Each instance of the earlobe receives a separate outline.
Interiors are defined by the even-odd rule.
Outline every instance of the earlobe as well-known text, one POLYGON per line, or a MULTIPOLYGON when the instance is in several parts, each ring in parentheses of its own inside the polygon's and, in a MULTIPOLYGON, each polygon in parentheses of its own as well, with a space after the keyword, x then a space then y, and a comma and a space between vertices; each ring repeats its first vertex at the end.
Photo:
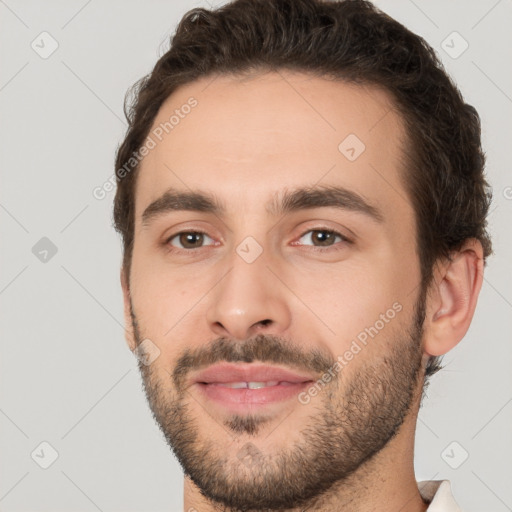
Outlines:
POLYGON ((431 356, 437 356, 445 354, 459 343, 467 332, 473 317, 483 279, 483 251, 480 241, 473 239, 469 239, 458 252, 453 253, 451 261, 444 263, 438 268, 433 284, 434 288, 429 295, 425 328, 424 351, 431 356))
POLYGON ((133 321, 131 315, 131 300, 129 284, 129 280, 126 272, 124 266, 121 270, 120 275, 121 285, 123 293, 124 312, 125 330, 125 339, 129 348, 133 352, 136 347, 136 343, 135 339, 133 321))

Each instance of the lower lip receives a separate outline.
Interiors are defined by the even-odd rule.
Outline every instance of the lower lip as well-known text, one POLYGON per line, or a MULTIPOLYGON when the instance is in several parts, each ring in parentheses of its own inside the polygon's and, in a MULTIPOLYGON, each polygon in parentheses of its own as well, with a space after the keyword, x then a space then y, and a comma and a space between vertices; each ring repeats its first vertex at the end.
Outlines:
POLYGON ((281 402, 298 396, 299 393, 312 384, 312 381, 293 384, 271 386, 257 389, 241 388, 231 388, 219 385, 199 383, 195 384, 208 399, 233 411, 240 412, 254 409, 270 404, 281 402))

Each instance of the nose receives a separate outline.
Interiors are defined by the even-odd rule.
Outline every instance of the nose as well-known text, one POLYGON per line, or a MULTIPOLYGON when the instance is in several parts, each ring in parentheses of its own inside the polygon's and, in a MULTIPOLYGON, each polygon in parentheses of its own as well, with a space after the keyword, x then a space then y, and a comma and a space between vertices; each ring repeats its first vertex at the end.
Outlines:
POLYGON ((207 313, 207 319, 210 329, 218 336, 230 337, 239 340, 243 340, 260 333, 271 333, 275 335, 281 335, 289 328, 291 320, 288 291, 267 266, 266 260, 262 256, 252 263, 248 263, 235 254, 232 260, 232 267, 212 291, 207 313))

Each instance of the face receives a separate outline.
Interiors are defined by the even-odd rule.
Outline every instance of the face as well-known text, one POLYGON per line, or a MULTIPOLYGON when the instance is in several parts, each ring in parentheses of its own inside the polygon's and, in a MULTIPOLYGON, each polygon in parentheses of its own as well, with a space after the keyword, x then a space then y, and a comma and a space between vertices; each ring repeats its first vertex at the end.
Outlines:
POLYGON ((424 303, 421 299, 419 258, 416 251, 414 214, 400 177, 404 130, 388 96, 381 91, 284 71, 243 79, 226 76, 205 79, 180 88, 162 106, 150 133, 149 151, 140 167, 135 196, 135 238, 125 304, 133 330, 130 345, 148 353, 149 359, 138 361, 151 411, 188 477, 206 497, 233 508, 276 509, 304 504, 366 466, 400 431, 421 386, 421 327, 424 303))

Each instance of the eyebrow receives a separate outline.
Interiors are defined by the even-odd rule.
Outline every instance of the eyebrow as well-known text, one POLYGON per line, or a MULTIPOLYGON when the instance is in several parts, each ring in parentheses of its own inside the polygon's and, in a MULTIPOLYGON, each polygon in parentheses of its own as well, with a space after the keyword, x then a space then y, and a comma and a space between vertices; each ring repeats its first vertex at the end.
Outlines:
MULTIPOLYGON (((266 206, 267 213, 274 216, 278 216, 297 211, 316 208, 329 207, 363 214, 374 221, 380 223, 384 222, 384 217, 381 211, 357 193, 348 189, 337 186, 314 186, 300 188, 292 190, 285 189, 281 194, 277 193, 266 206)), ((192 211, 213 214, 220 217, 225 216, 226 210, 224 203, 211 193, 198 190, 182 191, 171 188, 147 207, 142 214, 142 226, 147 226, 155 219, 170 212, 177 211, 192 211)))

